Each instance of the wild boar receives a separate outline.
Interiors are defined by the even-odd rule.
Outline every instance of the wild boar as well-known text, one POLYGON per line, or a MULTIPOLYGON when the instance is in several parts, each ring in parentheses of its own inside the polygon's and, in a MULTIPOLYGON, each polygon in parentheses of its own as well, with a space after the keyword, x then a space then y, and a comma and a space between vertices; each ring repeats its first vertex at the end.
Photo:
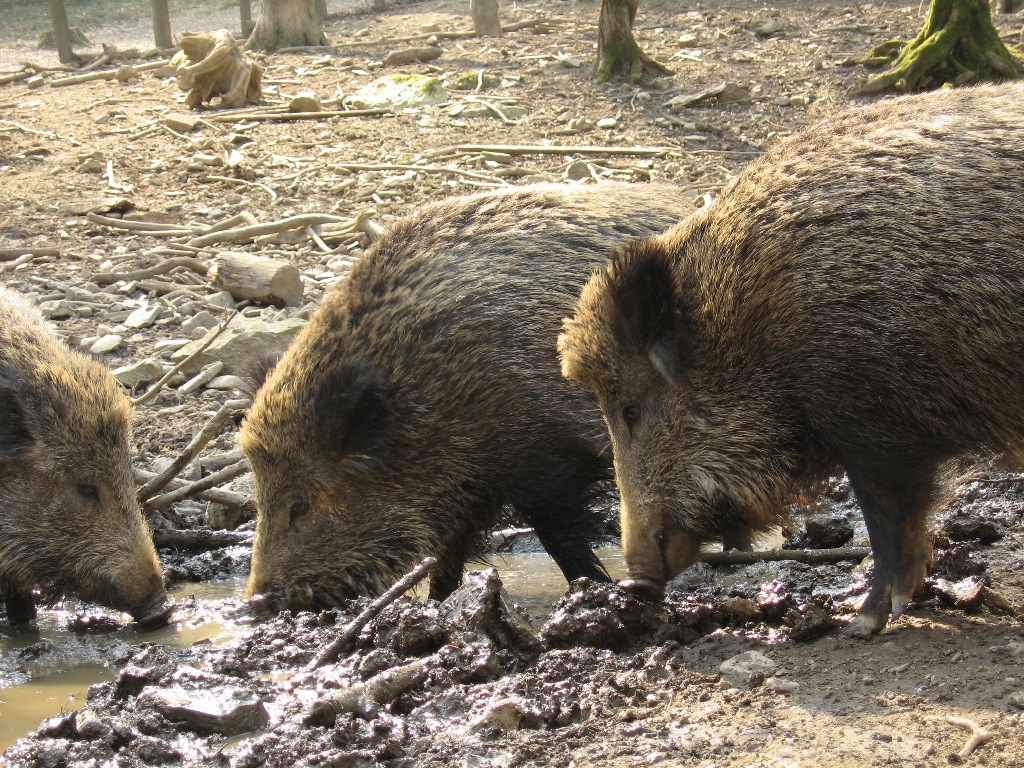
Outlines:
POLYGON ((427 554, 439 558, 430 580, 430 597, 443 599, 459 584, 466 561, 483 553, 485 535, 509 506, 533 530, 569 580, 584 576, 607 581, 606 572, 591 550, 598 518, 589 508, 613 487, 610 453, 597 405, 588 392, 561 379, 555 346, 560 322, 591 273, 615 243, 670 226, 693 207, 678 189, 647 185, 604 184, 595 186, 544 185, 450 199, 423 207, 393 225, 357 262, 345 280, 324 301, 258 391, 241 427, 240 445, 252 464, 258 514, 248 593, 262 595, 269 608, 312 609, 330 607, 354 596, 379 594, 427 554))
POLYGON ((35 618, 35 589, 48 601, 68 594, 128 612, 142 625, 165 624, 170 608, 152 538, 136 498, 136 487, 131 470, 131 405, 110 372, 98 362, 69 348, 54 332, 37 309, 13 291, 0 286, 0 592, 12 624, 35 618))
POLYGON ((925 517, 942 496, 944 469, 952 462, 999 455, 1019 461, 1024 433, 1024 84, 947 90, 890 100, 847 111, 780 143, 742 171, 710 206, 662 234, 626 243, 587 285, 559 340, 563 374, 595 392, 611 434, 630 587, 660 596, 666 583, 694 560, 701 542, 762 531, 783 521, 785 503, 839 468, 846 471, 864 514, 874 555, 874 582, 850 633, 867 636, 902 614, 924 577, 931 550, 925 517))

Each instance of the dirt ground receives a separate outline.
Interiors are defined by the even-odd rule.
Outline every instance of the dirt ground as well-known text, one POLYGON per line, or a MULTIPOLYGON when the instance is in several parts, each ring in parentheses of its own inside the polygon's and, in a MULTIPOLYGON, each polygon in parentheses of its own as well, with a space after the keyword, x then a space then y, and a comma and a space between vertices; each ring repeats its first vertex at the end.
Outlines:
MULTIPOLYGON (((352 653, 314 676, 301 669, 355 611, 254 620, 252 632, 224 647, 124 652, 117 682, 94 687, 84 715, 62 715, 7 751, 4 761, 17 766, 181 764, 185 765, 598 766, 798 767, 975 765, 1024 766, 1024 624, 1024 545, 1024 482, 980 471, 981 479, 962 486, 942 522, 938 565, 920 602, 879 636, 864 643, 833 628, 864 594, 865 574, 851 565, 752 567, 713 574, 701 567, 685 577, 664 610, 636 603, 607 588, 577 588, 548 616, 519 632, 508 612, 482 623, 423 601, 394 605, 361 634, 352 653), (182 717, 154 692, 228 690, 263 701, 264 713, 239 730, 208 728, 182 717), (314 717, 315 703, 336 689, 421 659, 425 677, 371 711, 314 717), (770 666, 748 673, 722 673, 721 663, 749 650, 769 657, 770 666), (991 737, 962 757, 973 726, 991 737)), ((186 269, 171 277, 182 292, 154 324, 125 330, 121 324, 147 297, 143 277, 98 289, 94 274, 155 266, 175 254, 210 261, 215 249, 188 251, 161 238, 87 219, 84 211, 173 225, 210 226, 245 211, 262 223, 309 212, 368 218, 381 227, 427 200, 512 183, 591 180, 668 181, 703 199, 776 141, 852 102, 849 93, 869 72, 853 62, 881 40, 912 37, 922 24, 927 2, 789 2, 644 0, 637 21, 637 38, 675 74, 653 85, 596 85, 592 78, 598 2, 503 2, 502 22, 552 19, 496 38, 441 38, 442 57, 427 63, 384 68, 387 52, 469 27, 465 0, 425 0, 369 14, 336 14, 326 27, 333 49, 263 57, 265 103, 223 123, 217 110, 188 114, 175 80, 152 75, 31 89, 23 81, 0 86, 0 248, 58 248, 60 253, 6 262, 0 280, 40 301, 72 344, 118 334, 122 342, 100 358, 114 368, 161 355, 160 342, 193 337, 187 326, 216 291, 186 269), (437 75, 447 88, 447 103, 398 108, 387 115, 287 121, 252 119, 309 92, 328 109, 344 109, 358 89, 391 73, 437 75), (727 105, 712 98, 676 108, 669 103, 726 82, 750 97, 727 105), (485 73, 497 75, 495 88, 477 91, 485 73), (469 90, 454 87, 468 73, 469 90)), ((136 455, 145 469, 178 452, 229 393, 201 388, 191 393, 168 389, 137 409, 136 455)), ((220 246, 284 259, 302 270, 304 309, 248 308, 262 318, 307 313, 359 254, 366 236, 354 234, 332 251, 303 236, 220 246)), ((185 502, 154 521, 155 528, 210 523, 206 506, 185 502)), ((148 15, 137 28, 89 32, 94 41, 146 48, 148 15)), ((858 521, 857 511, 840 486, 822 510, 834 520, 858 521)), ((0 53, 4 71, 18 71, 23 60, 52 63, 45 55, 10 45, 0 53)), ((233 10, 189 17, 187 28, 198 31, 236 23, 233 10)), ((1008 43, 1021 43, 1024 14, 995 17, 1008 43)), ((235 426, 229 424, 210 450, 234 450, 235 426)), ((234 561, 208 570, 213 577, 238 567, 234 561)), ((174 561, 180 579, 197 572, 174 561)))

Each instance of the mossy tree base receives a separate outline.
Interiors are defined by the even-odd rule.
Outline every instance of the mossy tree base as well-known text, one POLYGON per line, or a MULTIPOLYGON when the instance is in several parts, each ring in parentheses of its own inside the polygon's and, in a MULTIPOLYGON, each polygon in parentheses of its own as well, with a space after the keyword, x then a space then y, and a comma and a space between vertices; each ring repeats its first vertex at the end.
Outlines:
POLYGON ((631 82, 638 82, 650 77, 672 75, 670 70, 644 52, 636 42, 632 33, 633 22, 637 12, 639 0, 602 0, 599 23, 597 82, 602 83, 617 78, 625 79, 631 82))
POLYGON ((947 84, 958 85, 976 81, 997 81, 1016 78, 1024 74, 1024 60, 1021 55, 1003 44, 992 21, 988 0, 931 0, 928 15, 923 28, 914 40, 908 43, 896 40, 888 41, 874 48, 864 62, 869 65, 890 66, 885 72, 867 81, 858 91, 862 94, 876 93, 891 88, 905 92, 919 91, 947 84))

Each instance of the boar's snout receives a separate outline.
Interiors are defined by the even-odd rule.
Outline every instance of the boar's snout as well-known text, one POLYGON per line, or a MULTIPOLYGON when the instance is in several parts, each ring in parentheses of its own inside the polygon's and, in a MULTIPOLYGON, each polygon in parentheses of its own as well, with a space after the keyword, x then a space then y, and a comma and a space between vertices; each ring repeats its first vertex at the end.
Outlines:
POLYGON ((648 510, 638 510, 624 498, 621 507, 622 542, 629 577, 620 584, 623 588, 644 596, 659 599, 663 597, 666 584, 696 560, 701 540, 680 526, 664 513, 652 513, 648 510))
POLYGON ((137 629, 155 629, 167 625, 174 610, 174 603, 169 599, 161 584, 159 591, 153 593, 149 600, 130 611, 137 629))

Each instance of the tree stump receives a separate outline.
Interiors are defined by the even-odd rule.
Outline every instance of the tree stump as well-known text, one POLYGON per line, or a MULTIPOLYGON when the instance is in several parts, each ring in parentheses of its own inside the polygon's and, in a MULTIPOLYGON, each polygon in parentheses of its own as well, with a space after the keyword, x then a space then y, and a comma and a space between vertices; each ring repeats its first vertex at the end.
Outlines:
POLYGON ((602 0, 599 20, 598 59, 596 70, 596 79, 600 84, 615 78, 624 78, 632 82, 639 82, 646 77, 671 75, 671 71, 644 52, 636 42, 632 33, 632 27, 638 8, 639 0, 602 0))
POLYGON ((220 106, 226 108, 241 107, 248 103, 258 103, 262 96, 261 88, 262 68, 258 63, 245 57, 230 32, 224 29, 212 34, 199 34, 183 32, 178 44, 190 64, 176 68, 180 88, 189 92, 185 102, 191 108, 197 108, 215 96, 221 96, 220 106))
POLYGON ((988 0, 932 0, 924 26, 913 41, 890 40, 872 49, 864 63, 870 66, 890 66, 885 72, 869 80, 857 90, 861 94, 875 93, 891 88, 905 92, 919 91, 947 84, 960 85, 977 81, 995 81, 1018 78, 1024 71, 1024 59, 1003 44, 992 21, 988 0))
POLYGON ((470 0, 470 12, 473 22, 476 36, 502 36, 502 31, 499 15, 499 7, 498 0, 470 0))

